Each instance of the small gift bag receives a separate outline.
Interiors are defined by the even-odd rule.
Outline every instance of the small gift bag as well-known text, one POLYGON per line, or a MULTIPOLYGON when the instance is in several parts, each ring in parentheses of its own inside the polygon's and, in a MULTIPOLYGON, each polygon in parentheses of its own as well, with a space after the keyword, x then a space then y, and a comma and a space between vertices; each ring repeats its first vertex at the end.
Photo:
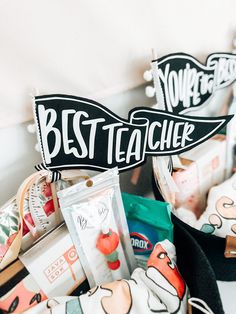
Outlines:
POLYGON ((57 196, 57 192, 81 180, 88 179, 88 175, 78 170, 65 170, 60 173, 60 179, 52 183, 52 173, 46 170, 42 170, 33 174, 26 179, 24 181, 19 188, 15 197, 3 206, 0 210, 0 269, 4 269, 8 265, 17 258, 20 250, 25 251, 39 238, 59 225, 63 220, 59 207, 57 196))

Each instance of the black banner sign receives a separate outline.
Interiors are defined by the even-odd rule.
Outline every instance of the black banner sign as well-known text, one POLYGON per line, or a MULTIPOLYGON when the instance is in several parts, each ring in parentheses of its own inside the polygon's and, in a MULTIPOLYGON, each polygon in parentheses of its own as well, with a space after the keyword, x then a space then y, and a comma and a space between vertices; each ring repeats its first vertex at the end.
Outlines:
POLYGON ((156 95, 159 106, 166 111, 177 114, 181 113, 182 114, 190 110, 196 109, 207 102, 215 92, 217 90, 231 84, 236 78, 236 55, 228 53, 215 53, 208 56, 206 63, 206 65, 203 65, 193 57, 187 54, 181 53, 175 53, 153 61, 152 64, 154 83, 156 91, 156 95))
POLYGON ((216 134, 231 118, 231 116, 220 117, 216 118, 178 116, 170 113, 144 107, 139 107, 130 111, 128 120, 122 119, 100 104, 94 101, 84 98, 65 95, 47 95, 35 97, 35 118, 37 126, 40 145, 44 163, 48 169, 57 170, 72 167, 100 170, 105 170, 116 166, 122 171, 135 167, 144 163, 147 155, 160 156, 178 154, 192 148, 216 134))

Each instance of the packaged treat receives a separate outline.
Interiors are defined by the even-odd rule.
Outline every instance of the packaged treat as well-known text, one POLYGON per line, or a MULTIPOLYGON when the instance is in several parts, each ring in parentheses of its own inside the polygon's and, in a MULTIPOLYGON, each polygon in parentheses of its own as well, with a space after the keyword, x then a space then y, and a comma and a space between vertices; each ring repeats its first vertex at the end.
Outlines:
POLYGON ((179 169, 173 172, 173 177, 176 183, 179 188, 179 191, 176 195, 175 200, 175 204, 176 208, 183 207, 190 210, 194 213, 196 217, 200 215, 205 205, 205 198, 201 195, 200 188, 198 172, 198 168, 196 162, 186 160, 182 160, 186 167, 185 169, 179 169))
POLYGON ((165 201, 169 203, 174 204, 175 200, 175 193, 180 191, 179 190, 172 176, 171 177, 172 171, 172 158, 168 157, 161 156, 161 157, 157 156, 159 157, 153 157, 152 159, 153 169, 154 179, 160 193, 165 201))
POLYGON ((38 285, 48 297, 53 297, 56 295, 69 295, 86 280, 86 277, 68 231, 65 225, 62 225, 42 239, 26 252, 20 255, 19 257, 22 263, 23 263, 38 285))
POLYGON ((59 200, 61 209, 81 262, 91 287, 117 279, 124 278, 129 278, 131 272, 135 266, 135 260, 130 240, 129 233, 120 192, 118 170, 114 168, 96 176, 84 182, 79 183, 58 193, 59 200))
POLYGON ((65 224, 64 224, 43 238, 25 253, 20 255, 20 261, 19 259, 4 269, 0 274, 0 310, 11 313, 20 313, 45 300, 49 297, 53 297, 59 295, 67 295, 71 294, 78 295, 87 292, 89 288, 88 283, 77 254, 65 224))
POLYGON ((225 135, 217 135, 203 143, 197 147, 193 148, 193 149, 182 154, 180 159, 185 168, 186 169, 178 169, 172 174, 179 191, 175 195, 175 208, 182 207, 190 210, 199 218, 206 206, 207 193, 211 187, 224 181, 225 175, 226 147, 225 135))
POLYGON ((132 245, 137 263, 138 266, 144 268, 146 267, 147 261, 156 243, 165 239, 173 241, 173 226, 171 220, 171 205, 167 203, 154 200, 126 193, 122 193, 122 197, 127 219, 130 235, 132 245))

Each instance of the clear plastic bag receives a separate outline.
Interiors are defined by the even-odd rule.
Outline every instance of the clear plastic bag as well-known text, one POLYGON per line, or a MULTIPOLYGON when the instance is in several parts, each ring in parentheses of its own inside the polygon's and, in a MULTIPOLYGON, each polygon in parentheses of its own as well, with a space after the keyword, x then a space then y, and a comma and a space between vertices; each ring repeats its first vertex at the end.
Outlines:
POLYGON ((136 266, 135 259, 130 240, 128 227, 122 201, 119 184, 118 168, 114 168, 96 176, 84 182, 81 182, 73 186, 58 192, 59 201, 62 212, 83 267, 91 287, 122 278, 129 279, 131 273, 136 266), (104 255, 98 248, 98 240, 109 234, 112 246, 119 236, 119 243, 114 252, 110 254, 109 247, 104 255))

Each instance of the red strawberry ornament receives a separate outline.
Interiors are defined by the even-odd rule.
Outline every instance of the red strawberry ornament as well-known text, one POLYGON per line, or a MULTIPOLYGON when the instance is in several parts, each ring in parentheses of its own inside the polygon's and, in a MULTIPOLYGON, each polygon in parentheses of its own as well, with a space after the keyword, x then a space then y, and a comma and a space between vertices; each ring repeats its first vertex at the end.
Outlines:
POLYGON ((108 264, 109 269, 113 270, 117 270, 120 266, 120 260, 119 259, 113 262, 111 262, 107 261, 107 266, 108 264))
POLYGON ((99 251, 105 255, 109 255, 113 252, 115 251, 119 244, 119 238, 118 234, 110 229, 109 228, 109 232, 105 234, 103 233, 100 234, 98 238, 96 246, 99 251))
POLYGON ((98 237, 96 246, 99 251, 104 254, 106 259, 107 259, 107 265, 109 269, 113 270, 117 270, 120 266, 120 261, 118 258, 118 253, 116 250, 119 244, 119 235, 115 232, 110 229, 109 230, 109 231, 104 233, 103 231, 98 237))

